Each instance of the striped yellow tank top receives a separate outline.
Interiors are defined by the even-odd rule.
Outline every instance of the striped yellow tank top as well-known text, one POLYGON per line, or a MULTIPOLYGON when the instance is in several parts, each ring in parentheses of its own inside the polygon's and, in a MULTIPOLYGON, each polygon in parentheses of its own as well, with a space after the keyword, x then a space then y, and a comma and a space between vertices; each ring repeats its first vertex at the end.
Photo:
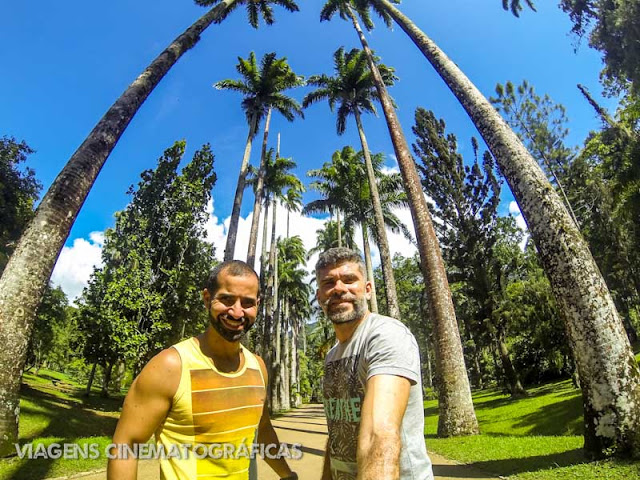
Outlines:
POLYGON ((156 432, 156 444, 166 452, 171 452, 172 445, 178 445, 181 453, 185 451, 184 445, 191 445, 188 455, 169 455, 160 461, 161 476, 162 480, 220 480, 244 480, 248 479, 249 457, 266 396, 265 383, 257 358, 250 352, 241 346, 244 357, 244 364, 240 371, 231 374, 219 372, 211 359, 203 355, 194 337, 173 346, 181 356, 182 370, 179 386, 174 396, 171 409, 166 419, 156 432), (210 450, 205 454, 205 447, 210 450))

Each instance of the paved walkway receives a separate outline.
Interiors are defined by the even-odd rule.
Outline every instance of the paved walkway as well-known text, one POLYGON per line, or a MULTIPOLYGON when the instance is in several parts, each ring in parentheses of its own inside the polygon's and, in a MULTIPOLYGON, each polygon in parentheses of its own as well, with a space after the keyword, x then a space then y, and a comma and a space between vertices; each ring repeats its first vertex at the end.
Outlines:
MULTIPOLYGON (((322 405, 306 405, 302 408, 293 410, 273 421, 280 441, 290 444, 297 443, 302 445, 303 456, 298 460, 289 459, 289 466, 299 474, 301 480, 318 480, 321 475, 327 436, 327 430, 324 412, 322 405)), ((430 453, 433 464, 434 473, 437 480, 465 480, 470 479, 497 480, 497 478, 486 473, 465 465, 458 464, 436 454, 430 453)), ((155 480, 159 478, 157 461, 140 461, 137 480, 155 480)), ((278 480, 278 476, 272 471, 264 461, 260 459, 258 465, 259 480, 278 480)), ((79 477, 83 480, 106 480, 105 471, 91 475, 79 477)))

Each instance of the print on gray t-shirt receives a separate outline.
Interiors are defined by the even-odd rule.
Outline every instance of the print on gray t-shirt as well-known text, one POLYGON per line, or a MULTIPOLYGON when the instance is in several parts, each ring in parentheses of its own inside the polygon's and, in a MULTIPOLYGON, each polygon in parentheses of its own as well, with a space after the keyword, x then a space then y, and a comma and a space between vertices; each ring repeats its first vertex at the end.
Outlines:
POLYGON ((364 399, 366 382, 372 375, 383 374, 397 375, 409 379, 411 383, 409 400, 402 424, 401 432, 402 444, 400 456, 400 480, 433 480, 431 463, 427 454, 424 439, 424 416, 419 351, 415 338, 405 325, 395 319, 371 313, 358 327, 348 342, 336 344, 329 352, 325 360, 324 404, 329 430, 329 449, 333 480, 355 480, 357 473, 356 455, 361 406, 364 399))

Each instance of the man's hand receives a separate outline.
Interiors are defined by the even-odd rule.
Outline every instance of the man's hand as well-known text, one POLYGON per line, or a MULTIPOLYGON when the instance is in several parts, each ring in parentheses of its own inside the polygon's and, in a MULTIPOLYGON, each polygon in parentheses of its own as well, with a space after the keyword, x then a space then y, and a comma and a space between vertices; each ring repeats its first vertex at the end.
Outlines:
POLYGON ((358 480, 394 480, 399 479, 400 470, 399 465, 401 445, 401 424, 408 402, 411 384, 407 378, 393 375, 374 375, 367 381, 364 400, 361 411, 361 421, 357 446, 358 480))
MULTIPOLYGON (((257 443, 265 445, 269 445, 274 444, 279 446, 280 444, 276 433, 271 422, 267 406, 265 401, 262 416, 258 427, 257 438, 257 443)), ((281 479, 297 478, 297 475, 293 473, 284 458, 273 458, 265 457, 264 459, 269 466, 276 472, 281 479)), ((263 375, 266 387, 268 379, 266 367, 261 357, 257 356, 263 375)))
MULTIPOLYGON (((147 442, 153 433, 165 418, 172 405, 172 400, 180 382, 181 370, 181 360, 177 351, 173 348, 169 348, 156 355, 144 368, 132 384, 125 399, 121 415, 116 428, 113 439, 113 444, 128 444, 131 448, 134 444, 147 442)), ((126 459, 109 459, 107 473, 107 480, 137 480, 137 458, 130 457, 126 459)))

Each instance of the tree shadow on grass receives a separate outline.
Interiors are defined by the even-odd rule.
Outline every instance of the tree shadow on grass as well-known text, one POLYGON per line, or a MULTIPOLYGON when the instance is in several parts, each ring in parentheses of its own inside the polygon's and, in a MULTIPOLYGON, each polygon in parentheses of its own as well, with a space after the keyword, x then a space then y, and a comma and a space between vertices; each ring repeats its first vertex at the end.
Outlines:
POLYGON ((587 461, 584 456, 583 449, 579 448, 563 452, 546 455, 485 461, 475 462, 468 465, 487 472, 493 472, 498 475, 505 476, 529 472, 544 470, 554 467, 564 467, 579 464, 586 463, 587 461))
POLYGON ((527 435, 561 436, 564 435, 583 435, 583 408, 582 399, 579 395, 574 397, 555 402, 542 407, 533 412, 522 416, 520 420, 513 425, 516 427, 524 427, 529 428, 527 435))
MULTIPOLYGON (((78 443, 81 438, 83 443, 87 443, 87 437, 112 437, 117 421, 117 415, 108 415, 108 411, 114 412, 113 406, 122 402, 115 399, 99 399, 95 402, 89 401, 86 408, 79 399, 69 399, 23 385, 21 393, 24 399, 29 401, 36 406, 26 405, 21 408, 21 415, 24 422, 24 417, 28 415, 44 417, 48 419, 48 424, 42 429, 36 429, 26 434, 22 434, 19 442, 21 446, 35 441, 33 448, 35 454, 38 439, 55 439, 55 442, 46 443, 71 444, 78 443), (101 414, 100 409, 105 412, 101 414)), ((54 462, 69 461, 76 461, 50 458, 22 459, 15 457, 5 462, 18 462, 17 466, 7 478, 11 480, 41 480, 49 476, 54 462)), ((104 452, 100 449, 101 462, 105 464, 104 452)))

